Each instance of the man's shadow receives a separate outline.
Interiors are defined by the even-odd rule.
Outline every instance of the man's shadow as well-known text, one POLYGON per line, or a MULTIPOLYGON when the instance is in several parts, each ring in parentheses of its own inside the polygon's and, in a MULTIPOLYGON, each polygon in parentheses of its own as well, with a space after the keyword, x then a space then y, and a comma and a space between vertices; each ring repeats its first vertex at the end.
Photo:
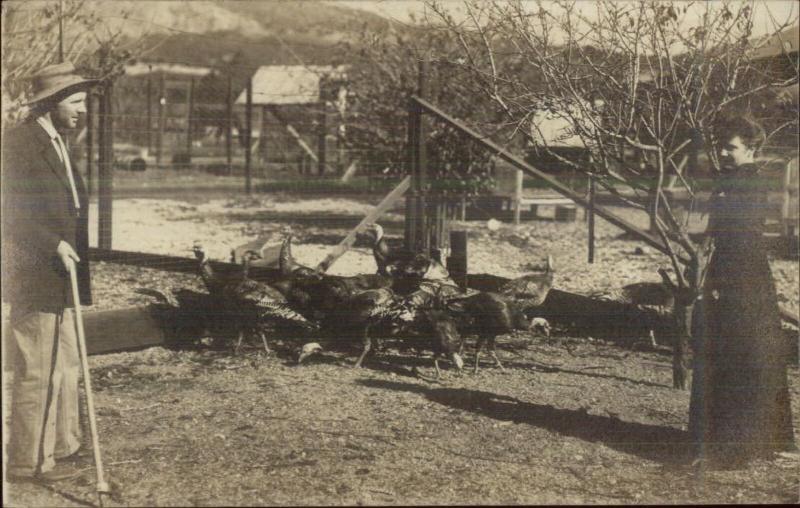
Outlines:
POLYGON ((587 441, 601 443, 616 450, 667 465, 676 466, 689 464, 691 456, 691 446, 688 432, 676 428, 624 421, 614 417, 595 415, 579 410, 564 409, 522 401, 516 398, 484 391, 456 388, 429 388, 415 384, 371 379, 358 380, 364 386, 389 390, 419 393, 432 401, 442 405, 486 416, 498 420, 530 425, 587 441))

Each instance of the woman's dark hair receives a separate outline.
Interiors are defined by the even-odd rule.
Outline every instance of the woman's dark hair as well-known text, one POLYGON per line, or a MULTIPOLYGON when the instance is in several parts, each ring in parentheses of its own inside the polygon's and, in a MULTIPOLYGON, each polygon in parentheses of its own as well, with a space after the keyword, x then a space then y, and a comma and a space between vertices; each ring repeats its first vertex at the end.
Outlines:
POLYGON ((720 143, 724 143, 736 136, 740 137, 745 146, 756 151, 761 147, 766 138, 765 132, 761 125, 748 115, 743 116, 727 116, 718 120, 715 131, 716 137, 720 143))

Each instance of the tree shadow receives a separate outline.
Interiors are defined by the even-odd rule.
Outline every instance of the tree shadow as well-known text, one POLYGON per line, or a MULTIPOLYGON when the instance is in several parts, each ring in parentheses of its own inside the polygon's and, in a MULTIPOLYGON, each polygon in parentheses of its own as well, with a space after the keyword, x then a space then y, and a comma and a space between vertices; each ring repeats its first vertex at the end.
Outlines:
POLYGON ((658 388, 665 388, 672 389, 671 385, 664 384, 647 381, 639 380, 613 374, 606 374, 568 369, 532 362, 529 367, 535 368, 538 373, 554 374, 561 373, 584 376, 592 378, 613 380, 642 386, 658 388))
POLYGON ((498 420, 530 425, 568 436, 591 442, 601 443, 613 449, 664 465, 677 466, 687 464, 691 456, 690 438, 687 432, 675 428, 624 421, 614 417, 595 415, 583 411, 557 408, 550 405, 535 404, 512 397, 489 392, 462 388, 429 388, 415 384, 381 380, 364 379, 356 381, 367 387, 418 393, 441 405, 483 415, 498 420))

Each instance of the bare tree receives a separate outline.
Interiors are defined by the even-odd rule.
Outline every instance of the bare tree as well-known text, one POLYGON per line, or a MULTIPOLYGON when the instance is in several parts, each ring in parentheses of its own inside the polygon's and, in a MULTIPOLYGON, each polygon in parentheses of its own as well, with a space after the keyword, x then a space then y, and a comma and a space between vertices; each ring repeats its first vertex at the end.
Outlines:
POLYGON ((116 13, 111 22, 103 17, 90 0, 62 0, 58 1, 8 1, 2 3, 2 55, 3 69, 2 92, 3 122, 16 122, 25 116, 27 110, 24 106, 25 96, 29 84, 27 78, 38 69, 59 59, 59 44, 63 45, 63 59, 73 62, 85 74, 108 80, 121 74, 125 63, 142 49, 142 38, 124 38, 119 24, 129 16, 127 12, 116 13), (59 25, 65 30, 60 32, 59 25))
MULTIPOLYGON (((647 211, 670 259, 677 284, 671 285, 678 294, 678 347, 686 344, 694 303, 702 286, 711 242, 695 242, 688 234, 688 220, 679 220, 674 199, 664 190, 668 179, 678 179, 694 199, 700 171, 719 171, 714 135, 715 122, 731 108, 752 107, 768 90, 797 83, 797 61, 790 59, 777 72, 774 66, 757 64, 752 57, 764 40, 752 40, 754 13, 751 3, 712 2, 700 3, 639 1, 634 3, 603 0, 591 3, 560 1, 531 3, 514 0, 507 2, 464 2, 465 21, 457 22, 444 5, 432 0, 428 6, 461 45, 463 63, 483 92, 529 142, 535 151, 594 178, 599 186, 628 204, 647 211), (567 127, 559 137, 542 130, 542 115, 562 120, 567 127), (585 150, 562 150, 566 138, 585 150)), ((683 388, 686 380, 682 350, 675 349, 674 386, 683 388)), ((796 134, 797 122, 795 117, 771 128, 796 134)))

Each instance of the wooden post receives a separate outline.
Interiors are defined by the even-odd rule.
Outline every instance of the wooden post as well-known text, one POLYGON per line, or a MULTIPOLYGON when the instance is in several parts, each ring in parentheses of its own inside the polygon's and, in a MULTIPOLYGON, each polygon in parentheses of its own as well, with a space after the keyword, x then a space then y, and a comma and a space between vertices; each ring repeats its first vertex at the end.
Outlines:
POLYGON ((418 134, 417 129, 419 110, 412 101, 409 101, 407 112, 408 117, 407 136, 407 144, 406 173, 411 176, 411 188, 406 197, 405 224, 405 247, 409 250, 415 249, 416 243, 417 203, 418 187, 418 177, 416 167, 417 162, 416 151, 418 145, 417 138, 418 134))
POLYGON ((166 86, 163 71, 160 75, 159 90, 158 117, 158 127, 156 143, 156 162, 157 166, 161 164, 163 145, 163 140, 165 125, 165 117, 166 101, 165 92, 166 86))
POLYGON ((245 192, 250 195, 251 192, 251 153, 252 131, 252 77, 248 79, 246 90, 245 133, 245 192))
POLYGON ((187 163, 191 163, 193 130, 193 110, 194 104, 195 82, 194 78, 192 77, 188 86, 187 107, 187 119, 186 142, 187 163))
POLYGON ((523 181, 524 175, 521 170, 516 170, 515 192, 514 201, 514 224, 519 226, 521 217, 521 206, 523 187, 523 181))
POLYGON ((94 121, 95 113, 94 100, 95 94, 92 92, 88 92, 86 99, 86 164, 87 186, 87 193, 90 198, 93 193, 93 161, 94 151, 93 147, 94 141, 94 121))
MULTIPOLYGON (((416 240, 415 251, 430 254, 430 238, 427 228, 427 211, 425 191, 427 172, 427 165, 425 149, 425 133, 422 109, 415 108, 416 112, 414 116, 416 132, 414 154, 416 158, 415 167, 417 175, 416 180, 417 199, 416 212, 416 240)), ((427 66, 425 61, 420 61, 418 67, 418 86, 417 94, 420 98, 424 98, 426 94, 426 82, 427 66)))
POLYGON ((586 211, 588 218, 588 263, 594 263, 595 239, 595 226, 594 213, 595 197, 596 187, 594 175, 589 175, 589 205, 586 211))
POLYGON ((452 279, 464 290, 467 286, 467 275, 468 271, 467 252, 467 232, 462 230, 450 231, 450 255, 447 259, 447 268, 452 279))
POLYGON ((260 141, 260 146, 261 156, 263 164, 266 169, 267 158, 268 154, 267 149, 267 106, 263 105, 261 108, 261 118, 260 141))
POLYGON ((112 249, 112 207, 113 199, 112 195, 113 187, 113 120, 112 99, 113 87, 112 83, 106 83, 100 103, 100 124, 99 129, 100 133, 99 148, 100 159, 98 163, 98 247, 105 249, 112 249))
POLYGON ((227 82, 226 111, 225 131, 226 137, 226 153, 227 171, 228 175, 232 175, 232 127, 233 123, 232 116, 232 111, 233 107, 232 100, 232 78, 229 72, 227 82))
POLYGON ((152 65, 148 65, 148 71, 146 89, 146 126, 147 148, 148 156, 152 150, 152 131, 153 127, 152 122, 152 65))
POLYGON ((327 119, 327 114, 326 101, 322 100, 319 103, 320 110, 319 115, 318 151, 318 173, 321 177, 325 172, 327 151, 326 147, 327 119))

